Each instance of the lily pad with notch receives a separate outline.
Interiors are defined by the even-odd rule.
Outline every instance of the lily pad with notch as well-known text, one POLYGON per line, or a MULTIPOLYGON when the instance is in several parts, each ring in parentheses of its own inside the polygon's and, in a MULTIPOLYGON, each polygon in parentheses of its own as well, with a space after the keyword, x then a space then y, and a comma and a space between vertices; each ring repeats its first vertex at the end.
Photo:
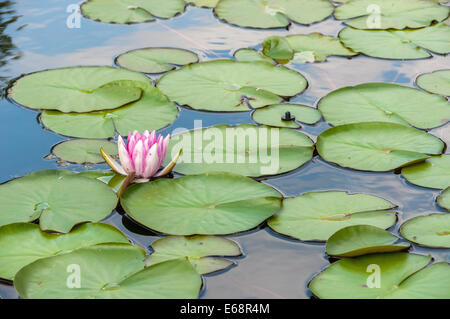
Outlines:
POLYGON ((376 253, 395 252, 408 249, 411 246, 407 243, 394 244, 399 240, 399 238, 380 228, 368 225, 356 225, 346 227, 339 230, 328 239, 326 245, 326 251, 329 256, 346 257, 352 257, 369 254, 376 253))
POLYGON ((427 267, 433 257, 399 252, 367 255, 354 258, 344 258, 330 265, 321 273, 314 277, 308 286, 314 295, 322 299, 348 298, 363 299, 450 299, 450 265, 445 262, 439 262, 427 267), (381 278, 381 282, 377 281, 376 277, 381 278))
POLYGON ((266 125, 276 127, 298 128, 302 127, 299 123, 313 124, 317 122, 321 119, 322 115, 317 109, 303 105, 285 103, 287 104, 276 104, 257 109, 252 112, 252 117, 255 122, 266 125))
POLYGON ((148 257, 146 264, 148 266, 169 260, 187 257, 198 273, 203 275, 226 269, 234 265, 234 262, 222 257, 231 256, 241 256, 242 254, 240 247, 236 242, 222 237, 195 235, 197 236, 168 236, 156 240, 150 245, 154 252, 148 257))
POLYGON ((15 276, 14 285, 21 298, 26 299, 178 299, 190 299, 197 298, 202 284, 202 279, 187 259, 180 259, 167 261, 145 268, 145 252, 142 248, 128 244, 101 244, 75 250, 71 253, 40 259, 22 268, 15 276), (76 275, 81 275, 81 280, 77 282, 76 275), (71 265, 75 267, 67 268, 71 265))
POLYGON ((432 157, 428 159, 423 162, 403 168, 401 173, 410 183, 424 187, 430 188, 443 189, 450 187, 450 155, 445 155, 432 157))
POLYGON ((351 194, 341 191, 328 191, 326 192, 316 192, 306 193, 300 196, 284 199, 282 209, 274 216, 268 220, 268 226, 277 233, 304 241, 326 241, 337 231, 348 226, 357 225, 369 225, 385 229, 389 228, 396 223, 397 218, 395 212, 391 210, 397 206, 388 201, 376 196, 364 194, 351 194))
POLYGON ((255 181, 247 177, 223 172, 218 172, 198 175, 191 175, 173 179, 162 179, 142 184, 134 184, 127 188, 121 198, 121 205, 131 219, 148 228, 162 233, 174 235, 222 235, 242 232, 256 227, 279 210, 281 203, 281 195, 274 189, 267 185, 255 181))
POLYGON ((430 134, 414 128, 399 124, 380 122, 364 122, 362 123, 348 124, 334 127, 323 132, 317 138, 316 148, 319 154, 324 160, 341 166, 358 170, 373 171, 389 171, 409 165, 424 161, 434 155, 441 155, 446 145, 438 138, 430 134))
POLYGON ((292 97, 303 91, 307 85, 305 78, 300 74, 283 66, 277 66, 264 62, 240 62, 229 60, 217 60, 187 65, 163 75, 157 83, 157 87, 173 101, 181 105, 186 105, 198 110, 236 112, 249 111, 248 102, 252 108, 256 108, 281 102, 283 97, 292 97))
POLYGON ((399 232, 405 239, 422 246, 438 248, 450 248, 450 214, 445 213, 443 214, 432 214, 424 216, 419 216, 408 220, 400 227, 399 232))
POLYGON ((25 176, 0 185, 0 226, 20 222, 30 222, 39 219, 40 230, 67 233, 77 224, 90 221, 96 222, 108 216, 117 205, 117 198, 112 189, 102 182, 91 178, 83 177, 69 171, 59 170, 44 170, 35 172, 25 176))
POLYGON ((134 71, 145 73, 163 73, 174 69, 178 66, 186 65, 192 63, 198 62, 199 60, 197 54, 188 50, 176 48, 144 48, 142 49, 137 49, 129 51, 120 55, 116 59, 116 63, 121 67, 134 71))
POLYGON ((80 248, 102 243, 128 243, 127 237, 116 228, 110 225, 101 223, 88 223, 77 225, 70 233, 64 234, 59 234, 44 232, 39 228, 39 225, 30 223, 16 223, 0 226, 0 278, 8 280, 13 280, 15 275, 21 268, 39 259, 69 252, 80 248))
POLYGON ((258 61, 267 62, 273 64, 277 64, 274 60, 269 57, 263 55, 258 51, 254 49, 251 49, 244 48, 237 50, 233 55, 236 60, 240 62, 251 62, 258 61))
POLYGON ((118 155, 117 144, 106 140, 88 139, 72 139, 56 144, 52 149, 52 154, 57 157, 64 161, 80 164, 88 164, 86 163, 96 164, 104 162, 104 161, 100 153, 100 148, 104 148, 110 155, 114 156, 118 155))
POLYGON ((213 8, 218 4, 219 0, 185 0, 187 3, 193 5, 197 7, 208 8, 213 8))

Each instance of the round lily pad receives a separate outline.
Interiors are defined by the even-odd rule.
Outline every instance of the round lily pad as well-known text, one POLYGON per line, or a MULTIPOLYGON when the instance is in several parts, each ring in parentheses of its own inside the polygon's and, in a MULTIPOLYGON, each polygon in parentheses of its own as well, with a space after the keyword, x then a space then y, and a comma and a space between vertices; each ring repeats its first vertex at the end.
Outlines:
POLYGON ((96 164, 104 162, 104 161, 100 153, 100 148, 105 149, 110 155, 114 156, 118 154, 117 144, 109 141, 104 140, 86 139, 75 139, 71 140, 64 141, 55 145, 52 149, 52 153, 59 158, 64 161, 81 164, 88 163, 96 164))
POLYGON ((449 187, 441 193, 437 199, 437 202, 441 207, 450 211, 450 187, 449 187))
POLYGON ((339 33, 339 37, 345 46, 356 52, 359 52, 369 56, 388 59, 419 59, 431 57, 431 55, 427 50, 435 53, 446 54, 450 52, 450 43, 448 40, 450 37, 450 27, 443 23, 434 26, 418 29, 392 30, 360 30, 349 27, 345 28, 339 33))
POLYGON ((434 264, 426 268, 432 257, 405 253, 387 253, 362 256, 355 258, 344 258, 330 265, 321 273, 313 278, 309 285, 310 290, 318 297, 324 299, 346 298, 367 299, 446 299, 450 298, 450 264, 443 262, 434 264))
POLYGON ((113 191, 105 184, 95 179, 84 177, 68 171, 60 170, 42 170, 0 185, 0 226, 18 222, 29 222, 39 219, 40 228, 45 231, 53 231, 67 233, 77 224, 89 221, 98 221, 108 216, 116 206, 117 198, 113 191))
POLYGON ((259 52, 256 50, 243 48, 238 50, 233 55, 237 61, 242 62, 247 62, 260 61, 267 62, 273 64, 277 63, 272 59, 263 55, 259 52))
POLYGON ((323 115, 326 121, 335 126, 346 124, 364 122, 391 122, 406 125, 411 125, 423 129, 427 129, 437 127, 446 124, 450 119, 450 103, 443 97, 428 93, 421 90, 390 83, 366 83, 360 85, 341 88, 330 93, 319 101, 318 108, 323 115))
POLYGON ((427 27, 436 22, 442 21, 448 17, 449 13, 449 8, 430 1, 414 0, 360 0, 356 1, 351 1, 337 7, 334 12, 335 19, 346 20, 345 23, 350 26, 359 29, 398 29, 427 27), (379 24, 377 22, 375 18, 379 14, 379 24))
POLYGON ((89 112, 99 110, 114 109, 140 99, 142 95, 142 88, 136 85, 132 85, 134 81, 147 83, 151 80, 144 75, 139 73, 107 66, 78 66, 73 67, 49 70, 28 74, 18 79, 8 91, 9 97, 18 103, 27 107, 35 109, 57 110, 63 112, 89 112), (122 85, 122 82, 132 83, 129 85, 122 85))
POLYGON ((164 262, 150 267, 144 268, 145 251, 141 248, 127 244, 102 244, 76 250, 70 253, 37 260, 33 263, 21 269, 14 278, 14 285, 21 298, 26 299, 161 299, 185 299, 197 298, 202 284, 200 276, 187 259, 180 259, 164 262))
POLYGON ((181 105, 187 105, 195 109, 214 111, 250 111, 247 103, 256 108, 271 104, 278 103, 283 99, 279 96, 290 97, 298 94, 306 88, 307 83, 303 76, 296 72, 282 66, 277 66, 263 62, 238 62, 230 60, 218 60, 206 62, 191 64, 163 75, 156 86, 173 101, 181 105))
POLYGON ((118 56, 115 62, 120 66, 127 69, 139 72, 148 73, 163 73, 174 69, 178 66, 198 62, 198 56, 194 53, 188 50, 175 48, 146 48, 140 49, 132 50, 118 56))
POLYGON ((406 167, 402 169, 402 174, 410 183, 421 186, 430 188, 443 189, 450 187, 450 155, 442 155, 440 156, 432 157, 421 163, 406 167))
POLYGON ((154 21, 157 18, 170 18, 180 13, 184 12, 186 4, 185 4, 184 0, 166 0, 162 1, 154 0, 89 0, 81 5, 81 11, 84 16, 90 19, 106 23, 111 23, 128 24, 154 21))
POLYGON ((328 191, 326 192, 315 192, 307 193, 297 197, 289 198, 284 199, 282 208, 279 213, 268 220, 268 226, 273 230, 281 234, 304 241, 325 241, 337 231, 348 226, 357 225, 370 225, 385 229, 389 228, 396 223, 396 212, 389 210, 395 207, 395 205, 381 198, 372 195, 362 194, 348 194, 342 191, 328 191))
POLYGON ((326 251, 328 255, 342 257, 352 257, 374 253, 389 252, 393 252, 407 249, 411 246, 407 243, 393 244, 399 239, 389 232, 374 226, 364 225, 356 225, 354 226, 349 226, 339 230, 329 238, 326 244, 326 251))
MULTIPOLYGON (((313 155, 314 145, 310 138, 300 132, 284 128, 273 128, 248 124, 242 124, 237 126, 219 125, 208 128, 192 130, 172 136, 168 148, 168 154, 176 155, 181 148, 182 153, 173 170, 182 174, 197 174, 218 171, 228 172, 255 177, 281 174, 295 169, 301 166, 311 159, 313 155)), ((166 158, 166 165, 171 157, 166 158)))
POLYGON ((310 107, 302 105, 296 104, 276 104, 254 110, 252 114, 252 117, 255 122, 266 125, 277 127, 299 128, 302 126, 298 123, 300 122, 308 124, 313 124, 317 122, 321 119, 322 115, 317 109, 310 107), (290 112, 291 117, 295 117, 295 120, 286 120, 286 112, 290 112))
POLYGON ((56 111, 45 111, 41 114, 40 119, 45 126, 51 130, 62 135, 83 138, 105 138, 114 137, 116 130, 121 136, 126 136, 131 131, 158 130, 167 126, 173 122, 178 116, 178 108, 171 102, 156 88, 148 83, 139 82, 135 82, 136 85, 140 85, 144 89, 142 98, 138 101, 117 109, 99 112, 83 113, 63 113, 56 111))
POLYGON ((195 235, 197 236, 169 236, 158 239, 152 243, 151 247, 154 251, 149 257, 146 263, 148 266, 169 260, 181 258, 187 258, 195 268, 199 274, 206 274, 222 270, 227 268, 234 264, 232 261, 222 258, 210 256, 238 256, 242 255, 239 245, 233 241, 222 237, 195 235))
POLYGON ((281 195, 271 187, 243 176, 228 173, 219 172, 199 175, 192 175, 174 179, 160 179, 146 184, 135 184, 127 188, 121 198, 122 207, 133 220, 153 230, 163 233, 175 235, 191 235, 195 234, 208 235, 230 234, 245 231, 256 227, 279 210, 281 195))
POLYGON ((438 138, 420 130, 399 124, 378 122, 361 123, 342 125, 329 129, 320 134, 317 139, 316 147, 320 156, 327 161, 337 164, 341 166, 359 170, 374 171, 388 171, 419 162, 423 161, 433 155, 440 155, 445 147, 444 143, 438 138))
POLYGON ((450 96, 450 70, 440 70, 431 73, 423 74, 418 77, 416 81, 417 85, 423 89, 429 92, 439 94, 445 96, 450 96))
POLYGON ((228 23, 244 27, 261 28, 280 28, 290 26, 290 21, 302 24, 310 24, 321 21, 330 16, 333 11, 333 6, 329 1, 323 0, 255 0, 250 1, 246 0, 220 0, 214 10, 218 18, 228 23))
POLYGON ((17 272, 25 266, 39 259, 49 257, 55 255, 69 252, 73 250, 101 243, 128 243, 128 239, 116 228, 108 224, 96 223, 87 223, 75 226, 73 230, 67 234, 59 234, 42 232, 37 224, 25 223, 16 223, 0 226, 0 278, 12 280, 17 272))
POLYGON ((328 56, 353 56, 358 54, 347 48, 337 38, 330 36, 326 36, 319 33, 312 33, 307 35, 291 35, 284 38, 283 37, 273 36, 268 38, 263 41, 263 53, 267 56, 280 60, 291 60, 294 62, 302 63, 309 62, 325 62, 328 56))
POLYGON ((450 214, 444 214, 432 214, 425 216, 419 216, 406 221, 400 228, 399 233, 406 239, 422 246, 442 248, 450 248, 450 214))
POLYGON ((197 7, 213 8, 216 6, 219 1, 220 0, 184 0, 188 3, 193 5, 197 7))

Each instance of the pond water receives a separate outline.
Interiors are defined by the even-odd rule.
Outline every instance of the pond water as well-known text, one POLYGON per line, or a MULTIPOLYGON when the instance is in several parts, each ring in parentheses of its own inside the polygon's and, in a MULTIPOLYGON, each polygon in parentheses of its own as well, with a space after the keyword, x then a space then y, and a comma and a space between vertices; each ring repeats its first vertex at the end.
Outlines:
MULTIPOLYGON (((343 25, 332 18, 310 26, 293 25, 288 29, 266 31, 241 28, 224 24, 214 17, 210 9, 189 7, 185 13, 172 19, 133 25, 113 25, 82 19, 80 28, 70 29, 66 26, 67 8, 74 0, 43 0, 38 1, 0 1, 0 29, 1 34, 0 78, 5 90, 8 82, 22 74, 52 68, 80 65, 112 65, 115 57, 128 50, 152 46, 185 48, 196 52, 203 61, 220 58, 230 58, 236 49, 249 47, 258 48, 263 39, 270 35, 306 34, 313 31, 336 36, 343 25)), ((277 235, 263 225, 256 230, 228 237, 238 242, 245 255, 235 259, 236 266, 222 273, 206 276, 201 298, 311 298, 307 286, 309 280, 329 264, 324 244, 300 242, 277 235)), ((403 221, 411 217, 444 211, 434 203, 439 191, 413 186, 399 174, 358 172, 332 165, 315 156, 309 163, 291 173, 263 180, 287 196, 295 196, 309 191, 338 190, 377 195, 398 204, 399 220, 392 230, 395 234, 403 221)), ((309 83, 307 90, 290 101, 315 106, 319 99, 331 91, 341 87, 368 82, 396 83, 413 87, 417 75, 449 67, 449 58, 434 54, 433 58, 413 61, 384 60, 360 56, 352 58, 331 57, 324 63, 288 65, 305 76, 309 83)), ((77 171, 86 170, 82 165, 61 165, 55 160, 44 159, 53 145, 67 139, 43 128, 37 119, 38 113, 18 106, 3 98, 0 102, 0 132, 1 136, 0 183, 38 170, 62 167, 77 171)), ((202 120, 204 126, 222 123, 252 123, 249 113, 224 114, 193 111, 182 108, 178 119, 161 133, 168 134, 176 127, 194 128, 194 120, 202 120)), ((126 217, 115 212, 104 221, 119 227, 135 243, 147 248, 158 236, 138 226, 126 217)), ((431 255, 438 261, 450 261, 450 251, 443 249, 426 249, 413 245, 412 252, 431 255)), ((301 130, 313 138, 330 126, 322 121, 312 126, 305 125, 301 130)), ((14 288, 7 283, 0 283, 0 298, 18 298, 14 288)), ((450 140, 450 124, 430 131, 448 144, 450 140)), ((105 165, 95 165, 88 169, 105 169, 105 165)))

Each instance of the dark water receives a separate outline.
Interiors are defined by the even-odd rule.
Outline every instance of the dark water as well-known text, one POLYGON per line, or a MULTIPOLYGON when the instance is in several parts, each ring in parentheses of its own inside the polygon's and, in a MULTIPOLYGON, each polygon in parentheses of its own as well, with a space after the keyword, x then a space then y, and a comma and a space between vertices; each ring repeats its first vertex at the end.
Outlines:
MULTIPOLYGON (((134 25, 110 25, 82 19, 80 29, 70 29, 66 26, 67 6, 75 2, 71 0, 57 0, 23 1, 0 1, 0 84, 5 84, 22 74, 44 69, 80 65, 112 65, 115 56, 131 49, 154 46, 185 48, 196 52, 203 61, 218 58, 229 58, 235 50, 244 47, 256 47, 269 35, 303 34, 313 32, 336 35, 343 26, 331 18, 311 26, 292 25, 289 30, 266 31, 238 28, 220 22, 212 14, 211 10, 189 7, 186 13, 173 19, 134 25)), ((206 277, 202 298, 309 298, 311 294, 306 287, 311 277, 328 265, 324 244, 301 242, 284 238, 271 232, 266 226, 256 230, 235 236, 228 236, 241 244, 245 257, 235 258, 236 266, 226 272, 206 277)), ((279 190, 286 196, 295 196, 309 191, 340 190, 373 194, 398 204, 399 220, 393 230, 396 234, 401 222, 415 216, 444 211, 434 203, 439 191, 409 185, 400 175, 392 173, 369 173, 340 168, 316 158, 296 171, 264 181, 279 190)), ((289 65, 304 75, 309 83, 308 90, 290 101, 315 106, 319 99, 331 91, 344 86, 380 81, 415 86, 414 80, 420 74, 449 67, 449 57, 436 55, 431 59, 408 61, 382 60, 360 56, 350 59, 331 56, 326 63, 289 65)), ((60 167, 56 161, 44 159, 53 145, 65 139, 41 127, 37 119, 38 113, 15 105, 3 98, 0 102, 0 132, 1 138, 0 183, 37 170, 60 167)), ((250 114, 221 114, 182 110, 177 121, 162 133, 167 134, 177 127, 193 128, 195 120, 202 119, 205 126, 221 123, 250 123, 250 114)), ((114 213, 105 221, 121 228, 133 242, 147 248, 157 236, 136 226, 124 216, 114 213)), ((430 254, 437 260, 450 261, 449 250, 427 249, 414 246, 410 251, 425 254, 430 254)), ((329 126, 323 121, 315 125, 303 127, 302 131, 314 138, 329 126)), ((0 284, 0 298, 18 298, 12 286, 0 284)), ((450 124, 430 132, 450 143, 450 124)), ((72 165, 64 168, 79 171, 87 168, 79 165, 72 165)), ((89 169, 106 168, 100 164, 89 169)))

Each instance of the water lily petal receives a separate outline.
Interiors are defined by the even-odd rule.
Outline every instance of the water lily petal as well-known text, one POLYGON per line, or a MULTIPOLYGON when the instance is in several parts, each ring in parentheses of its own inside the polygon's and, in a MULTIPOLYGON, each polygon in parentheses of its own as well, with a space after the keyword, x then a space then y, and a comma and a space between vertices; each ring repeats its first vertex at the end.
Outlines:
POLYGON ((127 176, 127 172, 106 152, 102 147, 100 150, 100 152, 101 154, 107 164, 117 173, 121 175, 127 176))
POLYGON ((131 159, 126 146, 121 136, 119 136, 118 141, 118 151, 121 164, 123 169, 128 173, 133 172, 134 168, 132 163, 132 159, 131 159))
POLYGON ((141 177, 144 171, 145 167, 145 162, 143 161, 144 157, 144 149, 143 145, 142 140, 139 140, 136 145, 133 151, 132 157, 132 161, 134 166, 136 175, 137 177, 141 177))
POLYGON ((142 176, 145 178, 147 178, 151 177, 156 173, 160 166, 159 163, 159 159, 157 150, 158 146, 158 144, 154 144, 149 151, 145 160, 145 170, 142 176))

